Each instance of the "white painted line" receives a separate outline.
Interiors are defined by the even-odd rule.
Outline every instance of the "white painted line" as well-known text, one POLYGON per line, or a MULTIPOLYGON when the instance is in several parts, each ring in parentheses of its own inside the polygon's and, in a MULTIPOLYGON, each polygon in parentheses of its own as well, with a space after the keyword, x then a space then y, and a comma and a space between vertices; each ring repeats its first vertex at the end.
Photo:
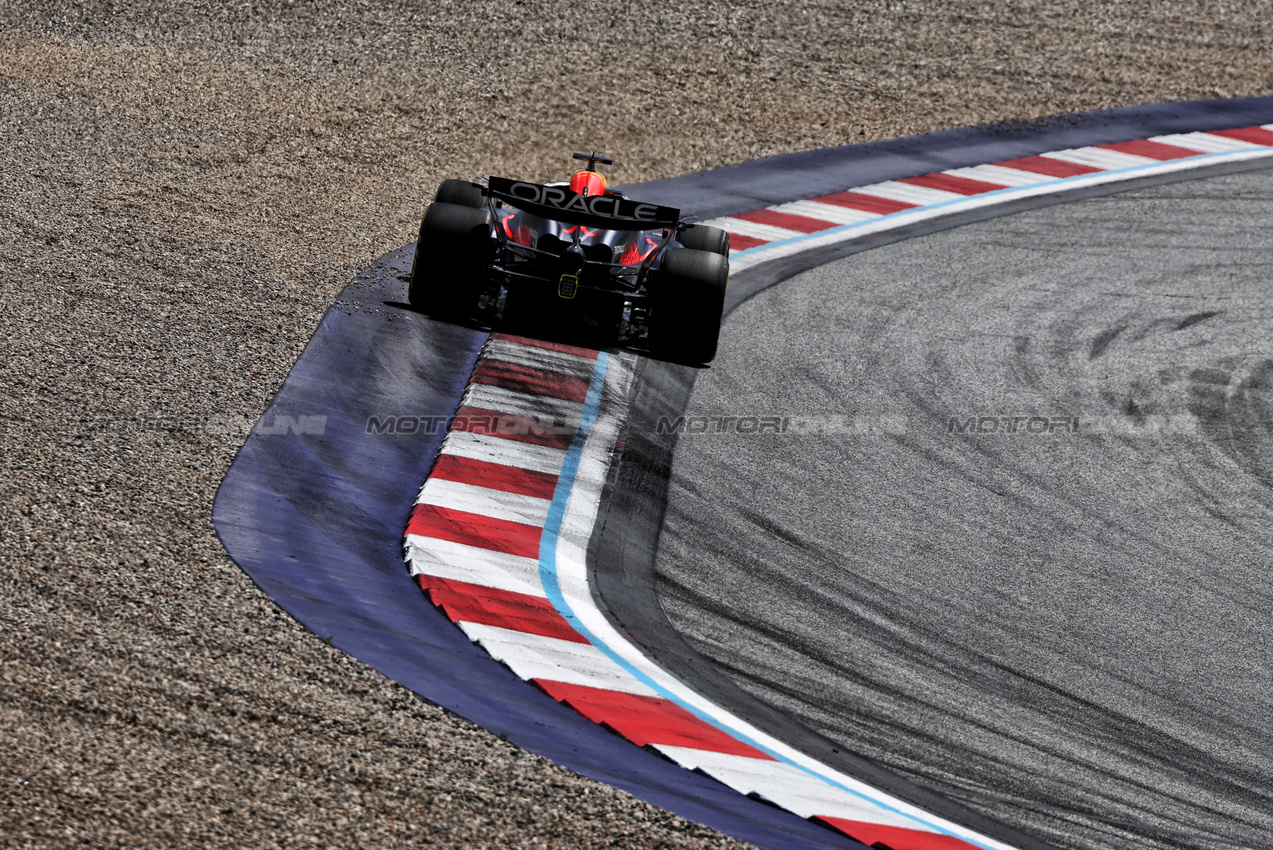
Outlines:
POLYGON ((842 818, 926 832, 937 832, 933 828, 901 814, 883 809, 856 795, 839 790, 792 766, 779 762, 672 746, 652 745, 659 751, 675 762, 699 770, 743 794, 755 794, 803 818, 817 816, 842 818))
POLYGON ((490 654, 505 664, 523 680, 540 679, 652 697, 657 696, 656 692, 638 681, 598 649, 590 644, 569 641, 481 624, 463 623, 461 627, 470 639, 480 644, 490 654))
POLYGON ((727 230, 731 233, 767 241, 778 241, 801 235, 798 231, 757 223, 731 217, 725 217, 711 220, 704 223, 727 230))
POLYGON ((1151 141, 1197 150, 1204 153, 1215 153, 1239 150, 1248 150, 1261 148, 1262 146, 1240 140, 1203 132, 1192 132, 1194 133, 1175 134, 1153 137, 1151 141))
POLYGON ((991 164, 965 168, 952 169, 943 173, 1007 187, 1013 187, 1036 184, 1057 179, 1049 176, 1014 168, 991 164))
POLYGON ((469 406, 538 420, 548 425, 558 425, 566 427, 578 422, 582 406, 578 403, 520 392, 487 384, 471 383, 461 398, 461 406, 469 406))
POLYGON ((551 500, 491 489, 478 485, 431 477, 423 485, 417 499, 417 504, 427 504, 513 522, 543 527, 551 500))
POLYGON ((412 576, 424 575, 474 584, 507 591, 543 597, 544 593, 540 581, 537 560, 409 533, 404 541, 405 554, 412 576))
POLYGON ((466 431, 451 431, 445 436, 440 452, 470 459, 500 464, 553 475, 559 474, 566 454, 565 450, 466 431))
POLYGON ((914 185, 897 181, 886 181, 851 190, 856 193, 923 206, 951 200, 956 200, 967 196, 956 193, 914 185))
POLYGON ((596 364, 594 359, 564 352, 497 339, 491 339, 483 350, 481 359, 490 359, 525 366, 539 370, 567 375, 587 380, 596 364))
POLYGON ((794 214, 828 222, 834 225, 850 224, 881 217, 881 214, 810 200, 803 200, 780 205, 772 208, 775 212, 794 214))
POLYGON ((1044 153, 1040 156, 1052 159, 1084 165, 1109 171, 1157 163, 1156 159, 1092 147, 1044 153))

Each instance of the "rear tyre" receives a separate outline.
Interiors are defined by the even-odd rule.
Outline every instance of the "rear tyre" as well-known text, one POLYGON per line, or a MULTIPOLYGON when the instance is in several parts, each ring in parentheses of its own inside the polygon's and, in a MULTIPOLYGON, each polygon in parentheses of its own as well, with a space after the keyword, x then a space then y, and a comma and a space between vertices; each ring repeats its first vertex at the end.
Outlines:
POLYGON ((728 256, 730 245, 728 232, 720 228, 706 225, 688 225, 677 237, 677 241, 686 248, 728 256))
POLYGON ((429 206, 422 221, 408 291, 408 300, 413 307, 437 316, 462 317, 473 312, 486 281, 491 241, 491 217, 489 211, 439 201, 429 206))
POLYGON ((728 260, 718 253, 686 248, 669 248, 650 283, 651 313, 648 342, 651 354, 657 358, 698 366, 711 361, 716 355, 728 276, 728 260))
POLYGON ((486 204, 486 199, 481 186, 467 181, 452 179, 443 181, 435 194, 435 201, 473 208, 484 208, 486 204))

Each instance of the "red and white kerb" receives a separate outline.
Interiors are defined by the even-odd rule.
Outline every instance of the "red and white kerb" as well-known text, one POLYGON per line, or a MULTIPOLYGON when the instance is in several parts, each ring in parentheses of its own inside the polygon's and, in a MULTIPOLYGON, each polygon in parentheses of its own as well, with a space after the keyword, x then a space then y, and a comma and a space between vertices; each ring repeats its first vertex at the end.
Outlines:
POLYGON ((1163 135, 1145 139, 1063 150, 877 183, 707 221, 731 233, 731 253, 741 255, 734 271, 771 259, 764 250, 748 256, 749 250, 797 241, 781 253, 785 256, 814 246, 800 244, 802 238, 849 226, 871 224, 902 215, 915 213, 948 214, 983 202, 1000 203, 1025 196, 1135 178, 1154 173, 1203 167, 1219 159, 1235 160, 1267 157, 1273 148, 1273 124, 1242 128, 1163 135), (1006 193, 1002 199, 985 197, 994 193, 1006 193), (977 199, 975 204, 961 203, 977 199))

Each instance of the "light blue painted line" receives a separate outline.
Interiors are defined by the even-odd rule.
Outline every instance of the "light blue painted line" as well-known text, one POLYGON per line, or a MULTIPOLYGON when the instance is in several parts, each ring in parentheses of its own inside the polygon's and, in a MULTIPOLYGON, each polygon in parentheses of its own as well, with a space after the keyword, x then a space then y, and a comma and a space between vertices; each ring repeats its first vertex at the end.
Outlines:
POLYGON ((557 546, 568 500, 572 492, 584 446, 597 418, 609 359, 608 353, 603 351, 598 354, 583 406, 578 427, 564 461, 542 533, 539 554, 539 572, 543 589, 556 610, 588 641, 637 680, 709 725, 789 766, 797 769, 833 787, 866 801, 880 809, 921 824, 929 830, 952 837, 987 850, 994 850, 987 845, 884 803, 862 792, 844 785, 792 760, 743 734, 726 727, 710 715, 687 703, 631 664, 581 623, 564 597, 557 576, 557 546))
POLYGON ((608 649, 582 627, 561 592, 556 569, 558 541, 567 503, 574 485, 583 448, 597 415, 603 390, 609 355, 607 351, 600 351, 597 357, 581 412, 579 424, 563 463, 544 525, 539 553, 539 572, 542 586, 553 605, 578 631, 609 654, 608 649))
MULTIPOLYGON (((1162 161, 1052 180, 951 199, 933 204, 907 209, 876 218, 835 227, 774 242, 769 242, 731 254, 731 259, 757 255, 771 249, 840 233, 846 234, 846 240, 851 237, 851 231, 857 228, 898 217, 964 203, 973 198, 978 199, 1026 192, 1049 186, 1064 188, 1068 183, 1098 174, 1105 175, 1122 175, 1162 166, 1168 162, 1195 162, 1216 158, 1232 158, 1236 154, 1245 154, 1257 149, 1239 151, 1217 152, 1176 160, 1162 161)), ((850 187, 849 191, 870 188, 865 187, 850 187)), ((1273 147, 1267 150, 1273 156, 1273 147)))

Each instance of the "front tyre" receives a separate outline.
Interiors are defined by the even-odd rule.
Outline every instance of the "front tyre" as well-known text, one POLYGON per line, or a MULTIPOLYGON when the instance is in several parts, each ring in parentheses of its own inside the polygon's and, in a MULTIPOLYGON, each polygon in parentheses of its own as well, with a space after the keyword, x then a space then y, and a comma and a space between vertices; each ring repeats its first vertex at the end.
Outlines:
POLYGON ((413 308, 438 316, 461 317, 471 314, 485 285, 491 244, 491 217, 489 211, 443 202, 429 205, 421 224, 408 292, 408 299, 413 308))
POLYGON ((691 365, 699 365, 711 361, 716 355, 728 276, 728 261, 723 255, 713 252, 686 248, 669 248, 650 283, 651 311, 648 341, 651 354, 658 358, 691 365))

